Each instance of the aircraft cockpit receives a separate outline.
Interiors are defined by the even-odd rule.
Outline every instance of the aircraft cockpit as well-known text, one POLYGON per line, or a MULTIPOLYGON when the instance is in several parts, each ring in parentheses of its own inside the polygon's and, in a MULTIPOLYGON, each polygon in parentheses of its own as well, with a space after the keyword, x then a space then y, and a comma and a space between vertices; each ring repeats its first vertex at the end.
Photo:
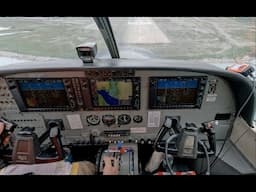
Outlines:
MULTIPOLYGON (((19 165, 26 165, 27 172, 34 172, 29 168, 33 166, 39 170, 38 166, 61 163, 69 162, 67 173, 72 172, 76 174, 89 174, 102 175, 106 166, 105 158, 111 158, 111 164, 118 163, 117 175, 199 175, 222 174, 216 165, 221 165, 227 173, 237 173, 232 167, 219 159, 223 153, 223 147, 228 139, 236 143, 240 130, 253 128, 254 98, 254 83, 250 76, 255 68, 248 66, 243 71, 246 75, 226 69, 221 69, 213 65, 192 61, 185 61, 161 59, 124 59, 118 58, 118 50, 107 18, 94 18, 102 33, 113 59, 97 59, 97 43, 89 43, 78 46, 73 50, 77 52, 79 59, 62 59, 51 61, 45 61, 24 65, 14 64, 0 68, 0 122, 1 150, 2 174, 12 174, 8 166, 19 165), (79 172, 77 167, 88 166, 88 161, 93 167, 91 172, 79 172), (4 142, 7 137, 9 142, 4 142)), ((248 157, 251 165, 255 163, 255 157, 248 157)))

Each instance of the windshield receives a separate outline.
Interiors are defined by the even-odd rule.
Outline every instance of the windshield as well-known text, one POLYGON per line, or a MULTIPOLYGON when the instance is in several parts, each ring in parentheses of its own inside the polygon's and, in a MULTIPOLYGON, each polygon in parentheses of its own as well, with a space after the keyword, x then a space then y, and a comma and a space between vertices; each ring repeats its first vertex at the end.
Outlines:
POLYGON ((59 58, 78 58, 77 53, 75 49, 77 45, 87 42, 97 42, 98 50, 98 56, 106 57, 110 58, 106 45, 93 19, 88 17, 0 17, 0 61, 5 62, 9 61, 12 62, 20 60, 37 60, 59 58))
MULTIPOLYGON (((118 46, 121 58, 158 58, 200 60, 218 62, 222 63, 228 60, 239 62, 239 60, 247 60, 254 61, 256 52, 256 17, 188 17, 173 17, 167 18, 155 17, 151 18, 139 17, 130 17, 122 18, 116 17, 110 19, 118 46)), ((92 18, 83 17, 0 17, 0 56, 6 56, 17 57, 17 54, 23 55, 23 59, 30 56, 39 57, 78 58, 74 48, 81 43, 93 41, 97 43, 98 49, 98 57, 110 57, 107 48, 101 35, 95 23, 92 18)))
POLYGON ((163 18, 159 17, 147 18, 140 17, 120 18, 110 18, 113 29, 120 52, 120 57, 131 57, 135 58, 139 56, 147 58, 148 57, 174 59, 200 60, 217 63, 236 62, 242 62, 249 61, 255 63, 256 47, 256 17, 177 17, 163 18))
MULTIPOLYGON (((169 17, 126 17, 122 18, 118 17, 110 18, 110 20, 119 50, 121 58, 160 58, 190 60, 199 60, 219 64, 224 64, 246 62, 250 62, 255 64, 256 46, 256 17, 169 17)), ((59 58, 77 58, 75 47, 80 44, 87 42, 96 42, 98 47, 98 52, 97 57, 102 58, 111 58, 101 34, 92 18, 86 17, 0 17, 0 56, 3 64, 3 58, 7 58, 13 62, 17 60, 27 60, 59 58)))

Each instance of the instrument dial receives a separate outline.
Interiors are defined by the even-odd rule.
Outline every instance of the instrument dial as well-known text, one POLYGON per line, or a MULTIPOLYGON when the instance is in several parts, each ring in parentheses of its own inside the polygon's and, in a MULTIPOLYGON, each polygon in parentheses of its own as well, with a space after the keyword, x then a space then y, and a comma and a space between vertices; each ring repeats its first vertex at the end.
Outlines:
POLYGON ((133 121, 136 123, 139 123, 143 121, 143 117, 140 115, 136 115, 133 117, 133 121))
POLYGON ((102 118, 102 121, 105 125, 110 126, 113 124, 115 124, 116 120, 114 115, 106 114, 108 115, 104 115, 102 118))
POLYGON ((124 114, 122 114, 118 116, 118 124, 121 125, 129 124, 131 122, 131 118, 130 115, 124 114))
POLYGON ((95 115, 89 115, 88 117, 87 115, 86 121, 87 119, 87 123, 90 125, 93 125, 94 126, 99 124, 100 123, 100 119, 99 116, 95 115))

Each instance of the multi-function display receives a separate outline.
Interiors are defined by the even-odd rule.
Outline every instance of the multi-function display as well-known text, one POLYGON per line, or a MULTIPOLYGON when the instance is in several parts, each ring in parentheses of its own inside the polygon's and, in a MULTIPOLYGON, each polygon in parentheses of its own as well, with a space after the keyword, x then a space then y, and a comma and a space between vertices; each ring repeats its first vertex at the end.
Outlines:
POLYGON ((159 109, 182 108, 200 108, 203 94, 201 94, 204 90, 205 85, 206 81, 205 82, 205 77, 150 77, 149 103, 149 108, 154 109, 159 109))

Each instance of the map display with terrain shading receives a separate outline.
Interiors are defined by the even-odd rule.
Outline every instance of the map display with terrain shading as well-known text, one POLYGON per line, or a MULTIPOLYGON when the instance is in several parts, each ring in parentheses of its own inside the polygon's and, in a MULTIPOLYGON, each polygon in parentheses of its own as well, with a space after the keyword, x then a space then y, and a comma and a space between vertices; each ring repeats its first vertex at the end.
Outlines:
POLYGON ((131 105, 131 101, 133 96, 132 86, 132 82, 130 81, 125 81, 117 80, 119 81, 113 80, 109 80, 111 81, 96 81, 96 89, 98 100, 98 106, 114 106, 131 105))

